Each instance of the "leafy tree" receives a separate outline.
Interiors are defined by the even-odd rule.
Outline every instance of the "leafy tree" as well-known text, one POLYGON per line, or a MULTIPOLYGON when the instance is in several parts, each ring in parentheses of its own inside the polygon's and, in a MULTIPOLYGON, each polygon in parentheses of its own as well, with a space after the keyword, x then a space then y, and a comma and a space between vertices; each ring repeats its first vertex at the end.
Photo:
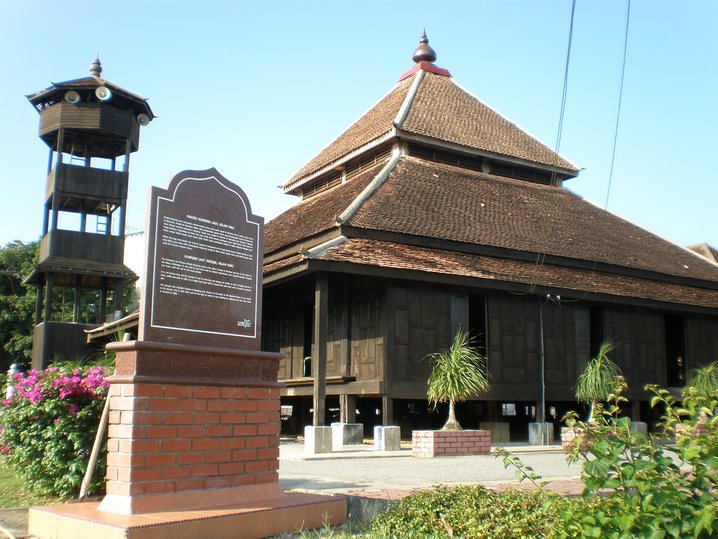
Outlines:
POLYGON ((36 293, 36 286, 22 284, 23 279, 30 273, 37 263, 38 247, 38 242, 25 243, 16 240, 0 248, 0 346, 0 355, 3 371, 14 361, 23 367, 29 365, 31 355, 36 293))
POLYGON ((429 354, 426 358, 430 359, 433 365, 432 371, 428 381, 428 389, 427 394, 429 402, 435 408, 439 402, 449 402, 449 417, 442 430, 461 430, 462 428, 455 415, 455 403, 463 401, 476 394, 488 391, 490 386, 485 358, 474 348, 468 332, 462 328, 458 328, 450 348, 446 351, 429 354))
POLYGON ((622 376, 621 370, 607 355, 616 347, 611 341, 604 341, 600 346, 596 356, 590 360, 577 380, 575 394, 578 400, 589 405, 588 422, 592 421, 596 402, 605 402, 611 394, 615 392, 617 380, 622 376))

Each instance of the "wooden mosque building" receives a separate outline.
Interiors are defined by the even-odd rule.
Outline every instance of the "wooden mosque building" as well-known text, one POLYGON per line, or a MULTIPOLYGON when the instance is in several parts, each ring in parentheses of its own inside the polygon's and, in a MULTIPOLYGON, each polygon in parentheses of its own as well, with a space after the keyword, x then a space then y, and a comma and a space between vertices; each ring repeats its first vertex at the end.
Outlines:
POLYGON ((465 427, 476 427, 479 422, 508 421, 513 439, 527 438, 527 424, 543 417, 557 426, 564 411, 576 405, 573 389, 577 375, 602 341, 609 339, 617 345, 612 355, 628 381, 632 417, 651 420, 644 385, 682 386, 689 369, 718 358, 718 265, 586 202, 563 187, 580 169, 454 83, 451 73, 435 65, 436 56, 424 34, 413 58, 415 64, 381 100, 282 185, 285 193, 299 197, 296 205, 265 225, 263 349, 284 353, 280 368, 286 431, 300 432, 305 424, 323 425, 334 421, 363 422, 367 430, 378 423, 400 425, 404 436, 413 428, 440 426, 445 415, 427 409, 426 384, 431 368, 424 356, 448 347, 458 326, 468 328, 487 357, 492 391, 460 406, 456 412, 465 427))

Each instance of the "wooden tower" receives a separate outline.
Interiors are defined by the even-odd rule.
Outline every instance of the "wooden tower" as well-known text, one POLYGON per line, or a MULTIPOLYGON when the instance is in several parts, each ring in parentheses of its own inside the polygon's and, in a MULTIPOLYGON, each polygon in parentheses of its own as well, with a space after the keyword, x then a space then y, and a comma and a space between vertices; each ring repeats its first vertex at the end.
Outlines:
POLYGON ((32 368, 44 368, 55 358, 70 359, 84 355, 87 350, 84 330, 106 322, 109 291, 116 312, 123 285, 138 278, 123 262, 130 154, 138 150, 140 127, 148 124, 154 116, 146 100, 102 79, 100 61, 96 58, 91 64, 89 77, 58 83, 27 97, 40 114, 39 136, 49 147, 48 169, 44 197, 43 227, 38 264, 25 281, 38 285, 33 343, 32 368), (97 299, 92 320, 80 320, 83 291, 94 290, 97 299), (74 298, 72 312, 66 306, 65 291, 70 291, 74 298))

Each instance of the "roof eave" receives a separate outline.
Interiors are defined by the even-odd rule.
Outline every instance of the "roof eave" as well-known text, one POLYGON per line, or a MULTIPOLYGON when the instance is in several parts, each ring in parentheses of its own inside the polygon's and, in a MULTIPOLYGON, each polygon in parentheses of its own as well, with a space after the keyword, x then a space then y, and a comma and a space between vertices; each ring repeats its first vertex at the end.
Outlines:
POLYGON ((556 165, 552 165, 508 155, 475 148, 423 135, 400 129, 396 134, 404 140, 432 145, 446 149, 461 152, 469 155, 487 157, 515 164, 537 168, 566 175, 568 180, 578 176, 580 169, 570 169, 556 165))
POLYGON ((299 195, 300 189, 313 180, 343 165, 358 156, 396 137, 397 133, 396 129, 392 127, 381 136, 357 148, 353 151, 330 163, 310 174, 298 179, 290 185, 283 186, 282 188, 285 194, 299 195))

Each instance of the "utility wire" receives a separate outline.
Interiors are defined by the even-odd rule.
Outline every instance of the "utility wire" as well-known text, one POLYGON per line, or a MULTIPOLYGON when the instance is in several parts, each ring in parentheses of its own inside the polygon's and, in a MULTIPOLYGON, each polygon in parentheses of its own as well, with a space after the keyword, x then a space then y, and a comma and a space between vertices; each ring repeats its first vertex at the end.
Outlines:
POLYGON ((572 41, 576 0, 572 0, 572 5, 568 41, 567 52, 565 64, 561 106, 555 146, 555 151, 558 155, 560 149, 564 119, 567 96, 568 82, 569 69, 572 46, 572 41))
POLYGON ((609 200, 612 182, 617 144, 617 141, 621 111, 622 101, 625 73, 627 53, 627 47, 629 31, 631 0, 627 0, 627 8, 625 29, 624 40, 623 57, 620 84, 618 105, 613 140, 613 145, 609 177, 604 209, 608 209, 609 200))
MULTIPOLYGON (((572 44, 575 11, 576 5, 576 0, 572 0, 568 41, 566 58, 565 63, 564 76, 562 92, 562 96, 556 142, 555 147, 555 153, 558 154, 560 146, 567 97, 568 81, 568 77, 572 44)), ((535 264, 537 268, 542 266, 544 262, 547 253, 542 249, 537 255, 535 264)), ((537 285, 538 273, 531 283, 529 293, 534 294, 537 285)), ((556 172, 554 171, 551 176, 551 185, 555 187, 556 179, 556 172)))

